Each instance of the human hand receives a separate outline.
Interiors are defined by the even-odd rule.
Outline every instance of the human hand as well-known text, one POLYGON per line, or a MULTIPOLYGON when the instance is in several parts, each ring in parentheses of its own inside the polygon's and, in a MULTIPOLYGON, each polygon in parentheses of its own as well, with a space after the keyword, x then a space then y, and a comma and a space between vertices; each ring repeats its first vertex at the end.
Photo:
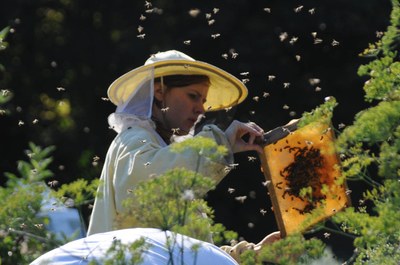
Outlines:
POLYGON ((262 136, 264 132, 262 128, 261 128, 256 124, 252 122, 247 123, 243 123, 236 120, 234 120, 225 131, 225 133, 232 148, 233 153, 248 151, 256 151, 262 154, 263 150, 260 145, 254 143, 256 138, 262 136), (242 139, 243 136, 249 134, 249 138, 247 142, 242 139))
POLYGON ((271 233, 262 239, 259 243, 255 245, 254 250, 257 252, 261 250, 263 246, 270 244, 281 239, 281 235, 280 231, 276 231, 271 233))

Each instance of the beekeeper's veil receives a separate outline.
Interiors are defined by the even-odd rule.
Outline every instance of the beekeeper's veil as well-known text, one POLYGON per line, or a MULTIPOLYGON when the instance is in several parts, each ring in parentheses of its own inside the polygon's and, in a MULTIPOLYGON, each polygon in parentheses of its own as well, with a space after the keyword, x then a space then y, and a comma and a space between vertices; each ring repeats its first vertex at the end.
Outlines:
POLYGON ((111 84, 108 90, 108 96, 111 102, 117 106, 116 111, 110 115, 108 120, 111 127, 118 133, 130 126, 136 123, 140 123, 144 126, 153 126, 151 120, 154 91, 154 78, 163 76, 174 75, 207 75, 210 80, 210 85, 205 106, 205 111, 214 111, 228 109, 242 102, 247 96, 247 89, 241 81, 227 72, 219 68, 207 63, 195 60, 184 53, 174 50, 164 52, 160 52, 151 56, 144 65, 128 72, 117 79, 111 84))

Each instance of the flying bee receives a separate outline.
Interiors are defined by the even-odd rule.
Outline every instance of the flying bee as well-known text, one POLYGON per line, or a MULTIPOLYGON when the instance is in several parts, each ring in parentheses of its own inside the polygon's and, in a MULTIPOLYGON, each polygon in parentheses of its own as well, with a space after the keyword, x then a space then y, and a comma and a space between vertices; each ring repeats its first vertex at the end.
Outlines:
POLYGON ((56 89, 59 91, 64 91, 67 90, 63 87, 57 87, 56 89))
POLYGON ((183 43, 186 45, 190 45, 191 44, 191 40, 185 40, 183 43))
POLYGON ((312 32, 311 34, 313 38, 316 38, 317 36, 317 32, 312 32))
POLYGON ((232 52, 231 55, 232 58, 235 59, 236 59, 239 54, 235 52, 232 52))
POLYGON ((267 8, 262 9, 266 12, 269 13, 271 13, 271 8, 265 7, 267 8))
POLYGON ((105 101, 109 101, 110 99, 107 97, 101 97, 101 100, 105 101))
POLYGON ((245 84, 249 82, 251 80, 247 78, 248 79, 243 79, 241 80, 243 84, 245 84))
POLYGON ((312 15, 315 14, 315 8, 312 8, 307 11, 312 15))
POLYGON ((244 202, 247 198, 247 196, 238 196, 234 198, 241 203, 245 203, 244 202))
POLYGON ((300 5, 301 6, 296 7, 294 10, 295 13, 297 13, 301 12, 304 6, 300 5))
POLYGON ((300 61, 301 60, 301 56, 300 55, 296 55, 296 57, 295 55, 296 61, 300 61))
POLYGON ((243 72, 241 73, 239 74, 243 76, 248 76, 249 74, 249 72, 243 72))
POLYGON ((264 186, 267 186, 272 182, 268 180, 264 181, 266 182, 262 182, 263 187, 264 186))
POLYGON ((150 8, 152 7, 152 3, 148 1, 145 1, 145 8, 149 9, 150 8))
POLYGON ((138 33, 142 33, 144 29, 144 26, 143 28, 140 24, 137 29, 138 33))
POLYGON ((164 107, 166 108, 161 108, 161 111, 165 113, 166 112, 169 110, 169 107, 164 107))
POLYGON ((265 98, 271 95, 269 94, 271 93, 266 92, 263 92, 263 98, 265 98))
POLYGON ((218 13, 220 9, 218 8, 213 8, 213 13, 216 14, 218 13))
POLYGON ((273 75, 268 75, 268 81, 272 81, 277 77, 273 75))
POLYGON ((292 37, 289 42, 289 43, 293 45, 293 44, 297 42, 298 38, 299 37, 292 37))
POLYGON ((258 96, 254 96, 253 99, 254 101, 258 102, 259 101, 259 97, 258 96))
POLYGON ((201 12, 200 9, 196 8, 194 9, 192 9, 188 12, 190 16, 195 17, 197 17, 200 13, 201 12))
POLYGON ((18 123, 18 126, 23 126, 25 124, 21 119, 18 123))
POLYGON ((315 88, 315 92, 319 92, 323 89, 322 88, 318 86, 315 88))
POLYGON ((290 83, 288 82, 284 83, 283 84, 284 88, 288 88, 290 85, 290 83))
POLYGON ((228 59, 228 54, 225 53, 221 55, 223 57, 221 58, 228 59))
POLYGON ((152 164, 150 163, 152 162, 147 162, 143 164, 145 165, 143 166, 147 167, 152 164))
POLYGON ((264 216, 267 212, 265 209, 260 209, 260 213, 264 216))
POLYGON ((288 36, 287 32, 284 32, 280 34, 279 37, 280 41, 282 42, 288 38, 288 36))
POLYGON ((337 41, 333 39, 331 45, 334 46, 338 46, 340 43, 337 41))
POLYGON ((318 38, 317 38, 315 39, 314 40, 314 44, 319 44, 323 42, 323 40, 318 38))
POLYGON ((207 13, 205 14, 206 18, 206 19, 210 19, 212 16, 212 14, 211 13, 207 13))
POLYGON ((145 17, 142 13, 139 18, 139 20, 143 21, 146 20, 146 15, 145 17))
POLYGON ((213 34, 210 36, 214 39, 218 38, 219 36, 220 38, 220 33, 215 33, 217 34, 213 34))
POLYGON ((40 121, 38 119, 34 119, 32 122, 34 124, 36 124, 40 121))
POLYGON ((52 180, 54 181, 49 181, 48 184, 50 187, 54 187, 58 185, 59 182, 56 180, 52 180))
POLYGON ((136 36, 139 38, 140 39, 144 39, 146 34, 140 34, 136 36))
POLYGON ((249 162, 253 162, 256 161, 256 157, 252 156, 248 156, 248 160, 249 162))
POLYGON ((235 189, 233 188, 228 188, 228 193, 233 194, 231 193, 235 192, 235 189))
POLYGON ((214 24, 216 22, 214 21, 216 20, 212 19, 208 21, 208 25, 210 26, 214 24))

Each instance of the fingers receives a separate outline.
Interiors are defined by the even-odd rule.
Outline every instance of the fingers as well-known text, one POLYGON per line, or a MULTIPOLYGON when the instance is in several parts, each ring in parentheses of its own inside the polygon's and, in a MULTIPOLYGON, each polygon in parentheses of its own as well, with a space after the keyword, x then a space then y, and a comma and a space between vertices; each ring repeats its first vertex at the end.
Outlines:
POLYGON ((232 147, 232 150, 234 153, 246 151, 253 151, 262 152, 262 147, 255 143, 256 137, 262 137, 263 133, 264 133, 263 129, 256 124, 252 122, 247 123, 243 123, 236 120, 231 123, 231 124, 225 132, 232 147), (246 143, 242 138, 243 136, 248 134, 250 136, 246 143))

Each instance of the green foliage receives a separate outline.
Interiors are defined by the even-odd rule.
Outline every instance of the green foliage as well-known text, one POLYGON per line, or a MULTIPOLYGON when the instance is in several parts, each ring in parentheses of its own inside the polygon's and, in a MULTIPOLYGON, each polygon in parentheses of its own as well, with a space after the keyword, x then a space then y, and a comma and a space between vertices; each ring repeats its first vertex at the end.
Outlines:
POLYGON ((303 113, 301 119, 299 120, 298 127, 302 127, 308 124, 315 122, 325 122, 330 123, 331 120, 333 115, 333 111, 334 109, 337 105, 336 99, 333 97, 327 97, 324 103, 319 106, 310 112, 307 112, 303 113))
POLYGON ((312 261, 322 257, 324 253, 325 246, 320 240, 313 238, 307 240, 300 234, 294 234, 273 243, 267 247, 264 247, 259 254, 258 260, 264 262, 272 262, 277 264, 286 265, 306 264, 310 264, 312 261))
POLYGON ((60 199, 64 202, 69 201, 73 206, 78 207, 89 204, 89 203, 93 202, 99 182, 98 178, 92 181, 87 180, 80 178, 75 181, 68 184, 63 184, 57 191, 53 191, 53 196, 60 199))
POLYGON ((55 235, 45 229, 48 219, 39 215, 44 194, 47 188, 43 181, 43 179, 51 175, 51 171, 47 169, 52 159, 48 157, 54 148, 50 147, 43 149, 30 142, 30 150, 25 151, 29 158, 29 162, 23 161, 18 161, 18 170, 20 177, 11 173, 7 173, 8 181, 5 187, 0 187, 0 199, 2 202, 0 206, 0 245, 1 262, 5 264, 26 264, 43 253, 55 247, 60 243, 55 239, 55 235))
POLYGON ((377 100, 377 105, 364 110, 355 116, 355 122, 350 126, 346 127, 338 138, 337 144, 343 158, 342 166, 344 175, 349 179, 363 180, 371 185, 371 189, 365 191, 359 207, 352 207, 334 216, 333 220, 341 225, 343 231, 358 236, 354 241, 355 250, 353 259, 355 264, 397 264, 400 260, 400 185, 399 181, 400 175, 400 111, 399 82, 400 64, 398 60, 398 50, 400 46, 400 34, 398 29, 400 25, 400 6, 398 1, 392 1, 393 5, 391 16, 391 23, 380 42, 370 46, 364 53, 376 58, 368 64, 360 66, 358 74, 363 75, 370 75, 370 80, 365 83, 366 101, 370 102, 377 100), (367 208, 364 204, 367 202, 372 206, 367 208))
POLYGON ((8 33, 9 33, 10 27, 7 27, 3 28, 0 32, 0 51, 6 49, 8 45, 8 43, 4 41, 8 33))

